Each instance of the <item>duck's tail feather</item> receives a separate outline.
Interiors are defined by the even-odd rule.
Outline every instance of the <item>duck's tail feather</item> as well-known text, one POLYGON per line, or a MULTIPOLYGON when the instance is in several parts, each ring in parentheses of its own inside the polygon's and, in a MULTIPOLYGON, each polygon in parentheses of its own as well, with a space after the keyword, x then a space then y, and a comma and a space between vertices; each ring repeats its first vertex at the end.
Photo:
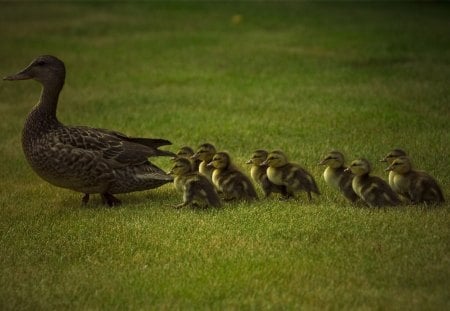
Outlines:
POLYGON ((128 137, 128 140, 132 142, 155 148, 157 148, 161 146, 169 145, 173 144, 168 140, 163 139, 155 138, 157 139, 151 138, 144 138, 128 137))

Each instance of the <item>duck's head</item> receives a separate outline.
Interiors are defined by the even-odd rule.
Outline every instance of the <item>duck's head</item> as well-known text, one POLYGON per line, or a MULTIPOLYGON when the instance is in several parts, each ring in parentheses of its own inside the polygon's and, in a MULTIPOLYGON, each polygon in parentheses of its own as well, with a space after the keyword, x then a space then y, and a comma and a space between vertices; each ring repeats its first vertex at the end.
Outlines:
POLYGON ((213 145, 209 143, 205 143, 205 144, 200 145, 197 151, 192 157, 194 159, 198 159, 200 160, 210 162, 213 157, 216 153, 216 149, 213 145))
POLYGON ((406 156, 400 156, 395 159, 385 170, 388 171, 393 171, 400 174, 404 174, 408 172, 412 169, 412 165, 410 159, 406 156))
POLYGON ((231 163, 231 159, 230 155, 226 152, 219 152, 214 155, 212 160, 208 165, 209 167, 213 167, 217 169, 226 169, 231 163))
POLYGON ((253 154, 250 160, 247 161, 246 164, 252 164, 258 166, 262 165, 263 162, 267 159, 268 153, 266 150, 262 150, 256 150, 253 154))
POLYGON ((392 149, 382 160, 381 158, 380 162, 387 162, 390 166, 395 159, 401 156, 405 156, 407 155, 405 151, 401 149, 392 149))
POLYGON ((325 165, 332 168, 338 168, 344 165, 344 157, 342 153, 338 151, 332 151, 328 154, 327 154, 321 162, 319 162, 319 165, 325 165))
POLYGON ((266 161, 263 162, 262 165, 268 165, 268 166, 276 168, 277 167, 281 167, 289 163, 286 155, 281 151, 279 150, 275 150, 277 151, 273 151, 268 154, 266 161))
POLYGON ((184 158, 177 158, 174 160, 174 164, 173 166, 169 172, 169 174, 177 176, 189 173, 192 169, 191 163, 188 159, 184 158))
POLYGON ((33 79, 45 85, 52 83, 64 83, 65 75, 65 66, 63 62, 54 56, 48 55, 38 56, 31 64, 21 71, 17 73, 3 78, 4 80, 8 80, 12 81, 19 80, 33 79))
POLYGON ((365 175, 370 173, 371 169, 371 166, 368 160, 364 159, 358 159, 353 161, 352 161, 349 167, 349 168, 346 169, 346 171, 351 171, 354 175, 359 176, 365 175))
POLYGON ((191 158, 194 154, 194 152, 192 148, 188 146, 183 146, 177 151, 176 156, 178 158, 187 158, 187 159, 191 158))

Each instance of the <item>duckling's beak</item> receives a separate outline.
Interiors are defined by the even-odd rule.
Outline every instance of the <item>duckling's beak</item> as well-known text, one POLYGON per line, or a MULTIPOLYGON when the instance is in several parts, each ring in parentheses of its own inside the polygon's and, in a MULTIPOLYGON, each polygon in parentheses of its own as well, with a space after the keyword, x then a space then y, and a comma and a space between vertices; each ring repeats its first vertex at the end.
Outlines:
POLYGON ((387 159, 385 158, 381 159, 380 158, 379 162, 387 162, 387 159))
POLYGON ((392 168, 394 167, 390 166, 386 168, 385 167, 385 171, 391 171, 394 169, 392 168))
POLYGON ((11 81, 20 80, 25 80, 34 78, 29 74, 29 72, 28 68, 27 68, 22 71, 18 73, 8 76, 4 77, 3 80, 11 81))
POLYGON ((250 158, 250 160, 246 161, 246 164, 253 164, 253 162, 250 158))
POLYGON ((351 169, 349 167, 345 169, 344 172, 351 172, 351 169))
POLYGON ((325 165, 325 161, 327 160, 323 159, 325 160, 320 161, 317 165, 325 165))
POLYGON ((170 172, 169 170, 167 174, 170 175, 174 175, 173 169, 170 170, 170 172))
POLYGON ((213 165, 213 164, 212 160, 211 162, 210 162, 205 166, 209 168, 215 167, 213 165))
POLYGON ((261 166, 268 165, 268 161, 266 160, 259 165, 261 166))
POLYGON ((196 160, 198 159, 198 154, 196 153, 189 158, 196 160))

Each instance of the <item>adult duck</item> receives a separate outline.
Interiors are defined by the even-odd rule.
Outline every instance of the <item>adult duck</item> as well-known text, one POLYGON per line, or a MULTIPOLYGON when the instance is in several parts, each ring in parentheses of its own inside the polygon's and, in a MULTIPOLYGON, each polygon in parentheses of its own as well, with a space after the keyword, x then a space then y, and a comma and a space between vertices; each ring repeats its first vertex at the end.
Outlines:
POLYGON ((86 194, 81 201, 85 204, 89 201, 89 194, 100 194, 105 204, 112 206, 122 203, 113 194, 132 192, 155 188, 172 181, 172 177, 150 162, 148 158, 154 156, 173 156, 173 152, 159 150, 158 147, 171 144, 168 140, 129 137, 124 134, 114 131, 83 126, 66 126, 58 121, 56 114, 59 94, 63 87, 65 79, 65 64, 55 56, 45 55, 37 58, 27 67, 19 73, 5 77, 4 80, 20 80, 33 79, 41 83, 43 87, 39 102, 34 107, 27 117, 22 134, 22 145, 25 156, 32 169, 42 178, 51 184, 59 187, 66 188, 86 194))

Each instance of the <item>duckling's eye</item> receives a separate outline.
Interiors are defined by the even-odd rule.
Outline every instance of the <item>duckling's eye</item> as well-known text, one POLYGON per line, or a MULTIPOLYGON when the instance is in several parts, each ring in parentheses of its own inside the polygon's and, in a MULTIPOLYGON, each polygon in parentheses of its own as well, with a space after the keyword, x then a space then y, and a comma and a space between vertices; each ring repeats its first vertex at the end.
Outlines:
POLYGON ((36 62, 36 65, 39 66, 43 66, 47 63, 43 60, 40 60, 36 62))

